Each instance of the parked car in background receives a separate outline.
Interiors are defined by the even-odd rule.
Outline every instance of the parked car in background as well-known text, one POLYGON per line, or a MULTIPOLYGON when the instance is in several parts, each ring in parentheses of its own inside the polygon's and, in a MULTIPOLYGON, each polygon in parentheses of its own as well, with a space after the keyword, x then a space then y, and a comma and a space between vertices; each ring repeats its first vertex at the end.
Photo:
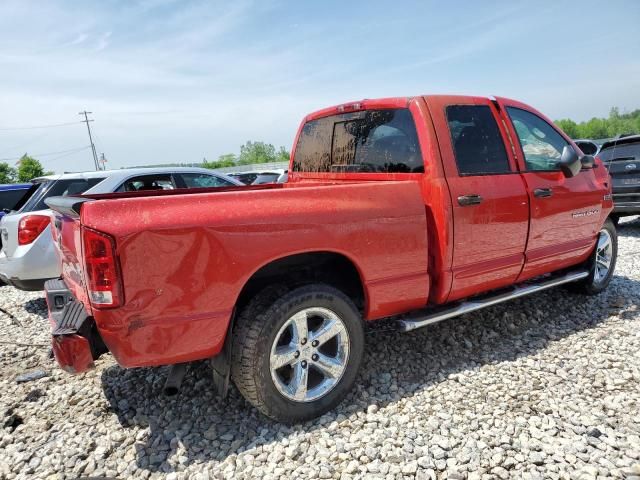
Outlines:
POLYGON ((14 209, 31 189, 32 185, 31 183, 22 183, 18 184, 4 184, 0 185, 0 218, 14 209))
POLYGON ((228 175, 247 185, 257 185, 273 183, 285 183, 287 180, 287 170, 283 169, 274 169, 276 170, 262 171, 254 171, 232 173, 228 175))
POLYGON ((260 172, 256 178, 252 183, 252 185, 257 185, 273 183, 284 183, 282 180, 286 181, 285 175, 287 174, 287 170, 281 169, 275 170, 260 172))
POLYGON ((23 290, 42 290, 46 279, 59 277, 61 272, 52 242, 50 224, 50 211, 45 203, 46 199, 52 196, 78 195, 86 192, 91 194, 121 192, 134 192, 164 190, 237 186, 242 184, 234 179, 207 169, 183 167, 167 167, 163 168, 149 168, 127 169, 46 176, 33 180, 36 189, 29 200, 16 212, 8 214, 0 221, 0 236, 3 244, 0 253, 0 280, 23 290))
POLYGON ((599 144, 592 140, 586 139, 578 139, 573 141, 580 149, 585 155, 595 156, 598 152, 600 148, 599 144))
POLYGON ((260 172, 252 171, 247 172, 242 172, 230 173, 229 176, 239 181, 244 185, 248 185, 252 184, 255 179, 257 178, 260 172))
MULTIPOLYGON (((32 192, 33 183, 21 183, 19 184, 6 184, 0 185, 0 221, 5 214, 6 214, 21 207, 24 202, 32 192)), ((2 235, 0 235, 0 249, 2 245, 2 235)))
POLYGON ((612 179, 614 207, 612 218, 616 224, 621 216, 640 215, 640 135, 633 135, 607 141, 603 144, 598 155, 610 173, 612 179))
POLYGON ((316 417, 339 404, 356 381, 365 343, 364 323, 396 315, 400 331, 410 330, 565 283, 590 296, 605 290, 613 275, 617 253, 617 232, 608 216, 613 207, 609 175, 599 160, 584 155, 550 120, 531 107, 510 99, 457 96, 429 96, 368 100, 327 108, 307 116, 300 126, 286 184, 272 184, 259 188, 231 188, 216 192, 154 192, 101 195, 47 199, 55 214, 53 233, 63 266, 63 278, 46 282, 54 354, 60 366, 73 374, 88 370, 99 355, 110 351, 122 367, 173 365, 166 390, 176 393, 186 362, 208 359, 215 384, 223 396, 231 379, 243 396, 264 414, 287 424, 316 417))

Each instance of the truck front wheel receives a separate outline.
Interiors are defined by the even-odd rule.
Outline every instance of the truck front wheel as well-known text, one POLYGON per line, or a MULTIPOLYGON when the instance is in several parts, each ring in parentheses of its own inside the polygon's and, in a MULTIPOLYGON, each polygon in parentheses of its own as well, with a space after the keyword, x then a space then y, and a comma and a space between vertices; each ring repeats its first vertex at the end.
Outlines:
POLYGON ((335 407, 353 386, 362 359, 365 341, 361 316, 352 301, 339 290, 324 284, 316 284, 297 288, 279 296, 266 291, 258 295, 241 310, 236 320, 233 336, 231 377, 242 394, 250 403, 267 416, 284 423, 294 423, 316 417, 335 407))
POLYGON ((599 232, 597 242, 594 250, 587 264, 589 270, 589 274, 584 280, 579 282, 572 286, 573 290, 588 295, 594 295, 603 291, 609 284, 613 275, 616 266, 618 246, 616 227, 611 219, 607 219, 599 232))

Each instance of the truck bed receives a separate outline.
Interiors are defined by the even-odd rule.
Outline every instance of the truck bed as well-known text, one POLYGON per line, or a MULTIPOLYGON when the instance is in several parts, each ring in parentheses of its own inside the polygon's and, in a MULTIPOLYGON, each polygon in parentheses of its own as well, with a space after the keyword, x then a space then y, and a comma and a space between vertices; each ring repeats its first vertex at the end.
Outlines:
POLYGON ((54 210, 55 235, 61 250, 63 276, 73 295, 90 309, 83 280, 80 228, 90 228, 109 235, 115 240, 124 293, 124 306, 114 309, 93 309, 92 313, 105 344, 123 366, 154 365, 186 361, 213 356, 219 352, 236 302, 248 280, 263 268, 282 258, 314 252, 329 252, 343 257, 355 266, 363 284, 368 307, 363 314, 367 320, 424 306, 428 298, 429 282, 427 268, 427 231, 425 211, 418 181, 379 181, 354 183, 307 183, 253 187, 218 188, 210 192, 196 191, 127 193, 51 200, 49 204, 54 210))

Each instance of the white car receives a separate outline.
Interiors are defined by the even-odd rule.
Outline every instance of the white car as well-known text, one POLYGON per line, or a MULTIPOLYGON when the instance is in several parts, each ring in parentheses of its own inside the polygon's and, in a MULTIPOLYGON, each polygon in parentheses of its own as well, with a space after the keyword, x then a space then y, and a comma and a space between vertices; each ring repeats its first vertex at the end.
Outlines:
POLYGON ((162 168, 141 168, 91 172, 44 176, 31 181, 39 186, 19 211, 6 214, 0 221, 0 235, 2 239, 2 250, 0 250, 0 281, 22 290, 42 290, 46 280, 60 277, 60 270, 52 239, 50 225, 50 211, 45 203, 45 199, 54 196, 106 193, 185 188, 205 188, 243 185, 241 182, 225 175, 201 168, 179 167, 166 167, 162 168))

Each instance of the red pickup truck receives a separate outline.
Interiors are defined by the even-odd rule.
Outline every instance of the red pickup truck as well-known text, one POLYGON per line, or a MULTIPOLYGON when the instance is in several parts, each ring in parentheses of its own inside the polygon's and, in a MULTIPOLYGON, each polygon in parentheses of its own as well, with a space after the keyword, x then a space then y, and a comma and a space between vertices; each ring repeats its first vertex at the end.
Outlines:
POLYGON ((287 184, 188 191, 155 191, 49 199, 63 276, 46 284, 55 356, 64 370, 83 373, 101 353, 110 352, 123 368, 174 364, 168 382, 175 391, 186 362, 211 358, 214 383, 224 393, 230 379, 254 406, 277 421, 294 422, 314 417, 334 407, 354 384, 364 351, 364 323, 395 316, 399 328, 405 331, 564 283, 587 294, 597 294, 609 284, 617 257, 617 235, 609 216, 612 208, 610 177, 600 160, 584 155, 548 118, 527 105, 506 98, 455 96, 422 96, 358 101, 325 109, 306 116, 296 136, 287 184))

